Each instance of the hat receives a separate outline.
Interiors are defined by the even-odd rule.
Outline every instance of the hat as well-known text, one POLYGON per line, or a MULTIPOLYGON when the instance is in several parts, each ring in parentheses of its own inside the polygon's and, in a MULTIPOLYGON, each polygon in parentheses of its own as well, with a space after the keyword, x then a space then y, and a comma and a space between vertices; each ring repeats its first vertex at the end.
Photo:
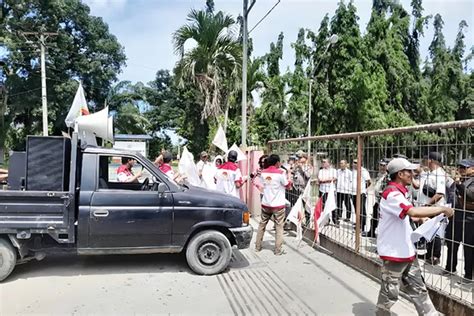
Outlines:
POLYGON ((303 157, 307 158, 307 154, 303 151, 301 150, 299 150, 295 153, 296 157, 300 158, 303 157))
POLYGON ((200 157, 208 157, 209 156, 207 152, 206 151, 202 151, 200 154, 200 157))
POLYGON ((436 161, 440 163, 442 163, 443 159, 443 156, 438 152, 430 152, 428 155, 423 157, 423 159, 432 160, 436 161))
POLYGON ((389 174, 394 174, 402 170, 416 170, 419 166, 420 165, 410 163, 407 159, 401 158, 394 158, 388 163, 387 168, 389 174))
POLYGON ((358 159, 356 158, 352 160, 352 162, 357 164, 358 163, 358 159))
POLYGON ((461 166, 467 168, 474 167, 474 159, 464 159, 460 160, 457 164, 457 166, 461 166))
POLYGON ((388 164, 389 160, 385 158, 384 158, 379 161, 379 165, 383 165, 386 166, 388 164))

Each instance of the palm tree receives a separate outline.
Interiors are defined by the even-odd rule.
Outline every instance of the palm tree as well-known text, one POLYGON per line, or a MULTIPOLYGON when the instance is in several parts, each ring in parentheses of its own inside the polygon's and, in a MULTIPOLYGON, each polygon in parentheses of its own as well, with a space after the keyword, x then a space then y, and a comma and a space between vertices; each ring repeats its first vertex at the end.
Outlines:
POLYGON ((181 59, 177 64, 175 71, 177 81, 182 87, 185 81, 189 80, 197 86, 203 95, 204 99, 204 105, 202 111, 202 120, 211 117, 216 117, 222 114, 222 106, 226 93, 230 93, 233 87, 229 86, 229 82, 235 85, 240 70, 242 49, 234 32, 236 22, 232 17, 220 11, 214 15, 213 10, 196 10, 192 9, 187 18, 188 24, 181 27, 172 35, 176 54, 181 54, 181 59), (195 46, 188 51, 184 51, 184 46, 190 40, 195 40, 195 46))
POLYGON ((151 124, 147 117, 142 112, 143 108, 147 105, 146 95, 145 91, 147 88, 140 82, 133 84, 129 81, 121 81, 111 88, 107 96, 107 101, 110 111, 115 112, 115 128, 118 133, 123 134, 148 134, 151 128, 151 124))

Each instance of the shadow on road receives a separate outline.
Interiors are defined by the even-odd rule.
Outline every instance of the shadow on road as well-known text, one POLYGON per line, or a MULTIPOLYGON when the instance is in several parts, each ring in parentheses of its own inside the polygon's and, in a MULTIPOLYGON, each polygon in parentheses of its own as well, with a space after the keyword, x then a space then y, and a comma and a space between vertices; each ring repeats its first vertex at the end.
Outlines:
MULTIPOLYGON (((376 310, 376 305, 371 303, 361 302, 359 303, 355 303, 351 306, 353 306, 352 311, 353 315, 358 316, 374 315, 376 310)), ((391 311, 391 316, 397 316, 398 314, 391 311)))
POLYGON ((48 276, 67 276, 90 275, 118 274, 123 273, 136 273, 179 272, 191 273, 187 265, 184 254, 165 254, 133 255, 82 256, 71 254, 59 254, 57 255, 50 255, 41 261, 33 261, 23 264, 17 266, 10 277, 3 282, 11 282, 20 279, 24 279, 48 276))
MULTIPOLYGON (((62 254, 48 255, 43 261, 32 261, 24 264, 18 265, 10 276, 3 283, 12 282, 16 280, 50 276, 68 276, 91 275, 100 275, 130 273, 182 273, 193 274, 187 264, 184 252, 177 254, 149 254, 92 256, 81 256, 73 254, 62 254)), ((243 268, 249 265, 248 261, 239 250, 233 249, 233 257, 229 268, 243 268)))

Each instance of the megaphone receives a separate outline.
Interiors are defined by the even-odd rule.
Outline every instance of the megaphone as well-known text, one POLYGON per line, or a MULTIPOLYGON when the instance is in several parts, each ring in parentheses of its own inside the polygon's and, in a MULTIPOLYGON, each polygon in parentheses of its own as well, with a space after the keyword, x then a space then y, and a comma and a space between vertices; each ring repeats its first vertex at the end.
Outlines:
POLYGON ((109 141, 113 142, 114 138, 113 131, 113 117, 109 117, 108 112, 109 114, 108 107, 105 107, 104 109, 98 112, 88 115, 84 115, 77 118, 75 122, 76 130, 80 135, 84 133, 94 134, 95 136, 103 139, 109 141))

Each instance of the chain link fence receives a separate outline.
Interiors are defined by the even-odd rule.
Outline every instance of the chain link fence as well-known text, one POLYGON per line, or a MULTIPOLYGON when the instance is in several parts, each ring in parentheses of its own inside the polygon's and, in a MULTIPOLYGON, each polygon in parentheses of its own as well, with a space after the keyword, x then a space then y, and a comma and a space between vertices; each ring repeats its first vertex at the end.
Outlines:
MULTIPOLYGON (((414 176, 414 185, 409 187, 409 197, 414 205, 424 205, 431 199, 425 185, 434 181, 441 197, 437 204, 451 204, 456 206, 456 217, 452 218, 444 237, 437 237, 431 242, 421 242, 417 244, 419 260, 423 270, 424 278, 428 286, 466 304, 473 304, 473 294, 472 271, 474 248, 474 211, 464 195, 462 204, 452 188, 466 179, 458 165, 462 159, 474 158, 473 136, 474 120, 460 121, 372 131, 277 140, 269 141, 267 152, 279 154, 286 169, 294 175, 294 184, 292 189, 287 192, 287 199, 292 207, 300 195, 306 195, 305 203, 306 215, 303 223, 306 229, 312 229, 311 214, 319 198, 323 198, 323 203, 327 203, 329 194, 333 194, 337 206, 328 223, 320 232, 333 242, 353 250, 359 255, 377 262, 381 262, 377 254, 376 237, 378 230, 378 203, 380 195, 387 183, 386 165, 391 158, 398 155, 406 156, 410 161, 421 164, 414 176), (438 153, 439 166, 427 157, 431 153, 438 153)), ((414 229, 420 223, 412 223, 414 229)))

